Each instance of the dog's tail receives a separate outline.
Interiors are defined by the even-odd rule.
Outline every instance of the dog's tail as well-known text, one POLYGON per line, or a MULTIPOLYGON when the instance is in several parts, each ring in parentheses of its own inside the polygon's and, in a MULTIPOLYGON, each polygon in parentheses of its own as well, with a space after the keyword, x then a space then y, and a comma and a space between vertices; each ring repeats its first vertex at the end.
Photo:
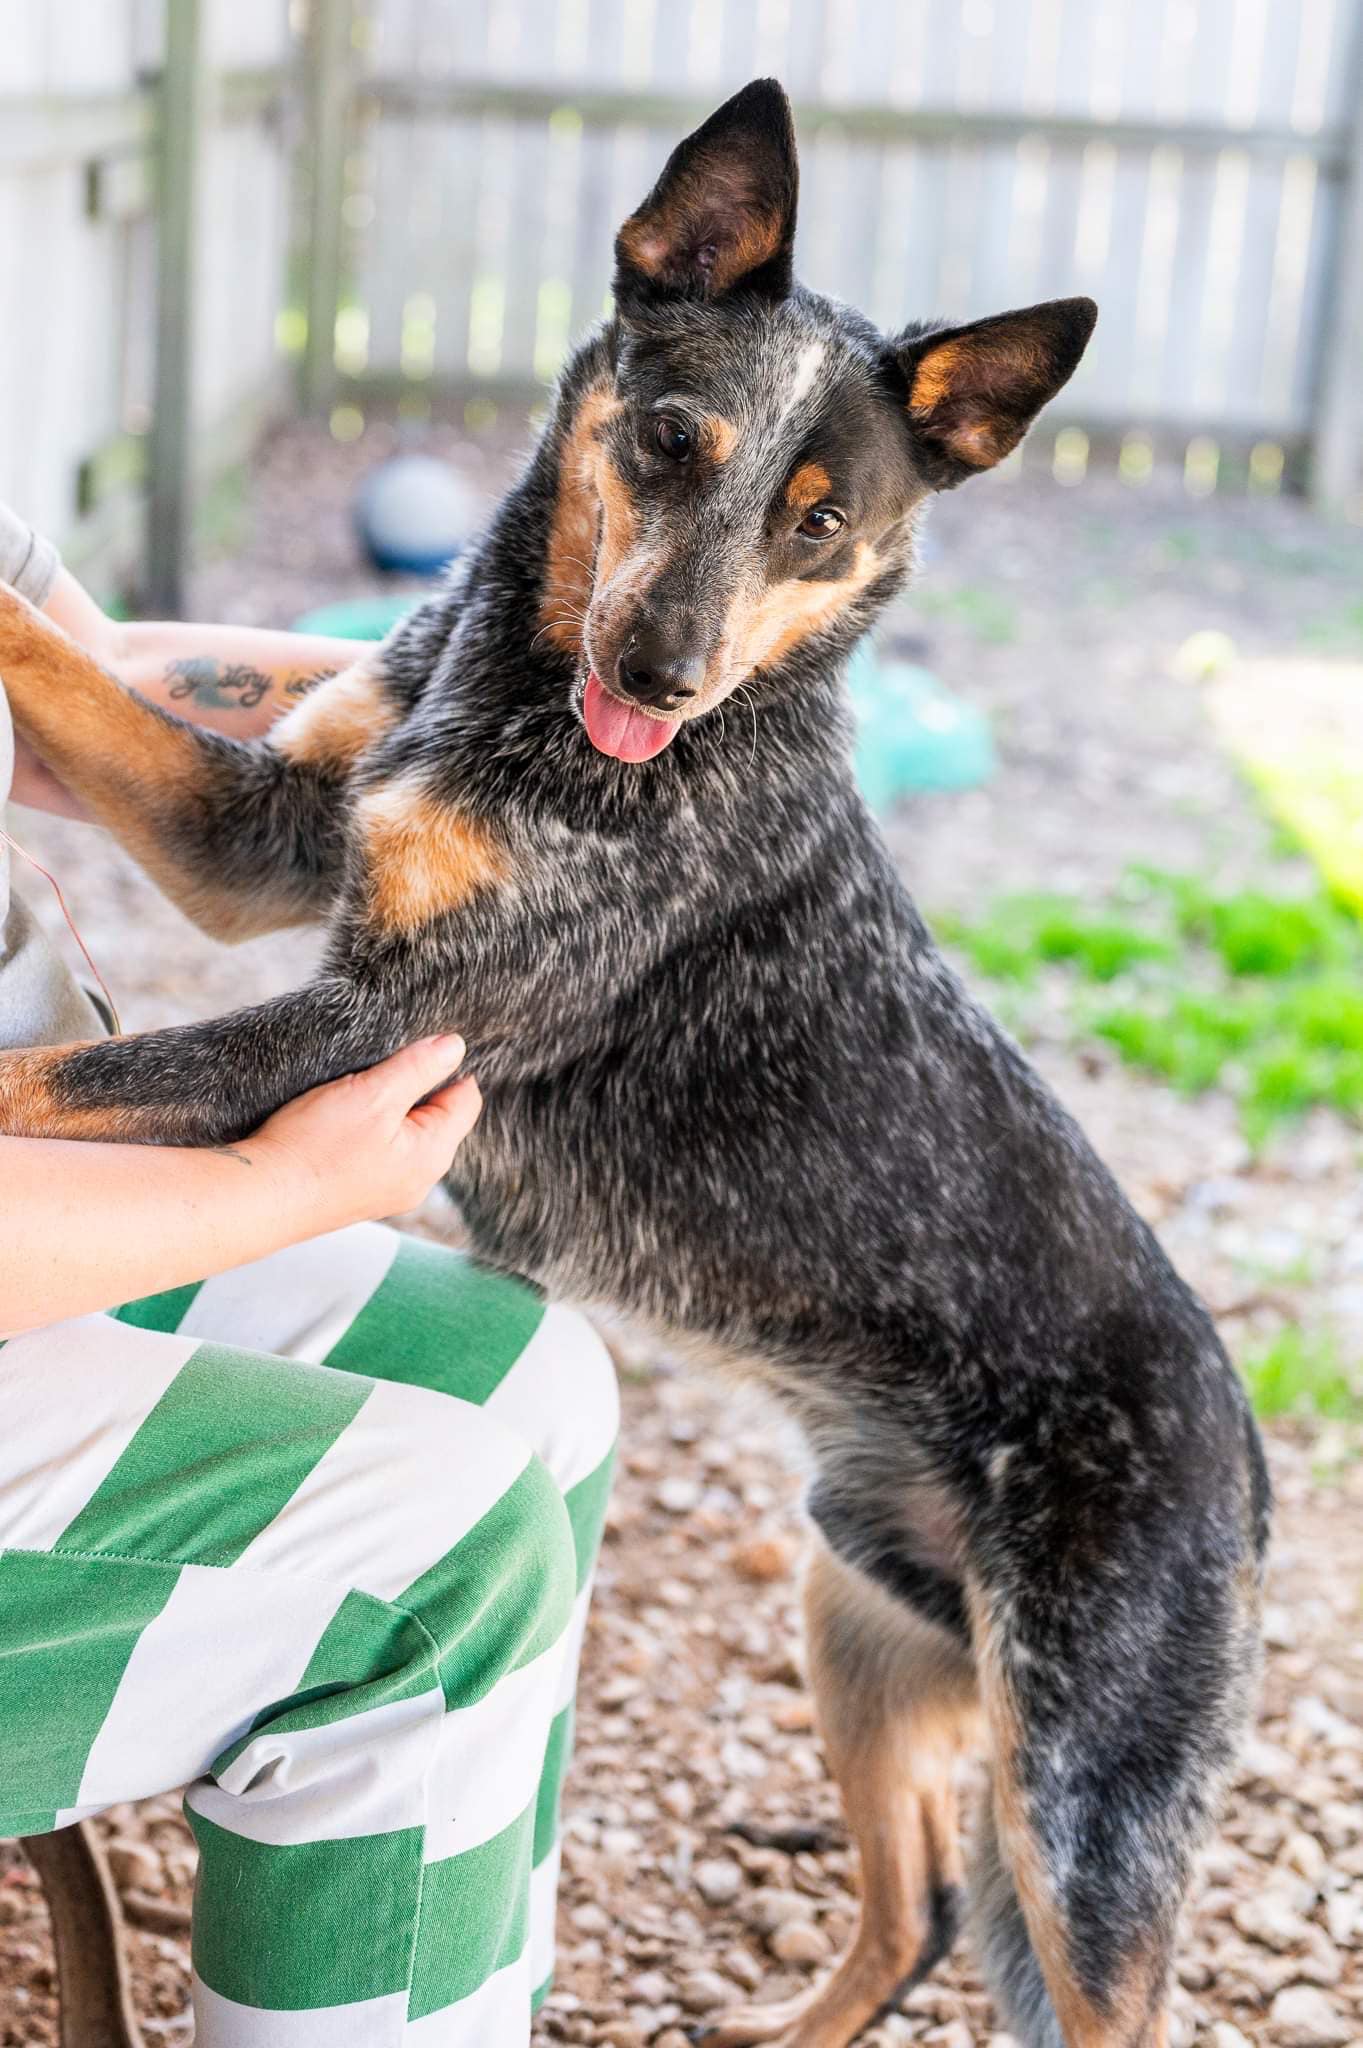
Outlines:
POLYGON ((1062 2033, 1027 1929, 1017 1890, 1001 1850, 991 1794, 985 1801, 971 1874, 970 1901, 975 1943, 987 1981, 1010 2034, 1026 2048, 1064 2048, 1062 2033))

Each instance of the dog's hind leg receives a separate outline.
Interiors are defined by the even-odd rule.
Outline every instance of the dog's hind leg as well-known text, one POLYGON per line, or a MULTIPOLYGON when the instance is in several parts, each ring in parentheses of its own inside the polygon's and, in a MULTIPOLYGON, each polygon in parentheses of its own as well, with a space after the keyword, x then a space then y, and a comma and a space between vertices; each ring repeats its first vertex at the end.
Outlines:
POLYGON ((1046 1553, 1029 1551, 1030 1584, 971 1594, 972 1627, 992 1755, 991 1795, 975 1870, 975 1918, 984 1966, 1010 2032, 1027 2048, 1160 2048, 1168 2035, 1167 1997, 1179 1913, 1195 1850, 1214 1824, 1219 1794, 1243 1721, 1256 1664, 1253 1571, 1199 1555, 1199 1530, 1184 1528, 1181 1551, 1147 1576, 1137 1533, 1121 1531, 1096 1578, 1071 1554, 1053 1574, 1046 1553))
POLYGON ((336 893, 345 848, 342 786, 358 754, 383 735, 396 716, 371 655, 318 688, 263 741, 243 742, 188 724, 139 697, 10 589, 0 587, 0 670, 16 726, 46 763, 121 842, 171 900, 206 931, 233 940, 321 916, 336 893))
POLYGON ((745 2044, 780 2041, 782 2048, 843 2048, 949 1950, 961 1912, 963 1876, 956 1815, 955 1764, 976 1723, 975 1682, 969 1649, 945 1630, 915 1617, 912 1610, 819 1544, 805 1585, 809 1667, 824 1745, 861 1858, 862 1914, 851 1949, 825 1985, 796 2001, 733 2012, 703 2036, 705 2048, 745 2048, 745 2044))

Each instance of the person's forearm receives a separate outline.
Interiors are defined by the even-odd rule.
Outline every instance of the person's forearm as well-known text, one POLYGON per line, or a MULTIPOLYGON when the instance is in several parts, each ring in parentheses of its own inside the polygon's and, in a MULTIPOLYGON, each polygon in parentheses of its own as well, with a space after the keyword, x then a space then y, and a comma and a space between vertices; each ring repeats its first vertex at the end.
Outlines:
POLYGON ((108 618, 68 570, 60 571, 43 610, 126 684, 156 703, 193 722, 242 739, 260 735, 318 681, 354 661, 363 650, 361 643, 245 626, 159 622, 121 623, 108 618))
POLYGON ((315 1193, 272 1152, 259 1156, 251 1143, 222 1151, 25 1139, 0 1136, 0 1339, 197 1280, 266 1254, 315 1230, 315 1193))

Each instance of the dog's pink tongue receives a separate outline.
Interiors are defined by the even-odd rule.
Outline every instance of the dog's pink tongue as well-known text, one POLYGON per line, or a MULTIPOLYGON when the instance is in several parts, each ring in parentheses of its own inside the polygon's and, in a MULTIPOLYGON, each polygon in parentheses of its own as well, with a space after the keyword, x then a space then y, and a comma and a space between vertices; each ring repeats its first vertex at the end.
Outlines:
POLYGON ((583 702, 584 723, 593 745, 605 754, 627 762, 642 762, 660 753, 675 736, 681 721, 653 717, 619 701, 607 693, 593 671, 587 679, 583 702))

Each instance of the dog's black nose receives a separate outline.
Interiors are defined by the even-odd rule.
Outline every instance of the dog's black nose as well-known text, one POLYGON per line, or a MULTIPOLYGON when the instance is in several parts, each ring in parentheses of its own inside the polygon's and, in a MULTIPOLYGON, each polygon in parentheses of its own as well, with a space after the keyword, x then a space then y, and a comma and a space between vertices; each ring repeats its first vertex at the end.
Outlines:
POLYGON ((679 711, 698 692, 705 678, 706 664, 705 657, 678 644, 656 628, 640 628, 634 632, 619 661, 619 683, 622 693, 641 704, 658 710, 679 711))

